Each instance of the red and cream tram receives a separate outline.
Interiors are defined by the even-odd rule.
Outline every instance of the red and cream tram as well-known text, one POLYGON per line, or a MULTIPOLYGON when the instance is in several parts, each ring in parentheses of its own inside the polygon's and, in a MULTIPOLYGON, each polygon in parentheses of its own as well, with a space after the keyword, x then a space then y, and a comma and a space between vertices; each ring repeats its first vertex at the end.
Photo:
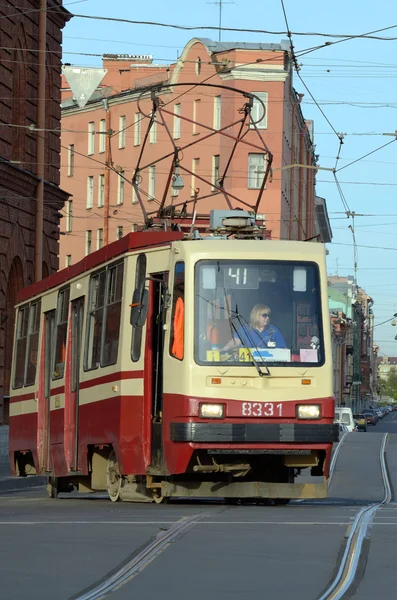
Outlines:
MULTIPOLYGON (((77 263, 21 291, 17 307, 10 406, 10 457, 13 474, 21 476, 48 474, 50 495, 78 488, 81 492, 107 490, 112 500, 159 502, 170 497, 271 498, 282 504, 293 498, 326 497, 332 443, 338 440, 338 427, 333 424, 332 367, 325 259, 325 250, 322 244, 252 239, 227 239, 221 235, 189 240, 181 232, 149 231, 129 234, 77 263), (304 468, 309 477, 296 478, 304 468)), ((227 230, 227 217, 218 231, 227 230)))

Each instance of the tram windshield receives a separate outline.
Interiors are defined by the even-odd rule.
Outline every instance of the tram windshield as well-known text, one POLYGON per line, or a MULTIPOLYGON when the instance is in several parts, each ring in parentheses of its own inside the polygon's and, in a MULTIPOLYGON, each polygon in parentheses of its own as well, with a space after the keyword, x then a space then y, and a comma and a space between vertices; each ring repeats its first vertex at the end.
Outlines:
POLYGON ((285 366, 302 365, 319 366, 324 363, 324 356, 320 293, 319 269, 315 263, 284 261, 209 260, 197 262, 195 277, 195 359, 198 364, 223 363, 242 365, 249 363, 285 366))

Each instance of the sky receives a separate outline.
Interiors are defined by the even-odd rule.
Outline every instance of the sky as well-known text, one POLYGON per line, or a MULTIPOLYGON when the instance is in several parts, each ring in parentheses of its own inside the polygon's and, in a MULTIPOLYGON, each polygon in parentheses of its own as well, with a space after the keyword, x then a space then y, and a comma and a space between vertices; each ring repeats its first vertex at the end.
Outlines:
MULTIPOLYGON (((326 198, 333 234, 333 243, 328 245, 328 273, 343 276, 354 274, 353 225, 357 250, 357 283, 374 299, 375 339, 384 355, 397 356, 397 327, 388 322, 397 311, 397 177, 397 139, 397 3, 390 0, 334 0, 328 3, 315 0, 283 0, 303 83, 294 73, 294 88, 303 95, 302 108, 305 119, 314 119, 314 139, 321 169, 317 175, 317 195, 326 198), (384 28, 391 28, 373 35, 394 40, 357 38, 349 39, 298 34, 322 33, 335 35, 358 36, 384 28), (343 199, 330 169, 334 169, 340 145, 339 133, 344 135, 336 168, 343 199), (300 56, 303 51, 326 43, 333 43, 300 56), (354 219, 346 217, 346 210, 357 213, 354 219), (389 141, 388 146, 373 153, 389 141)), ((195 36, 218 40, 219 30, 200 29, 189 31, 151 25, 127 24, 74 16, 64 29, 63 62, 84 66, 102 66, 100 56, 105 53, 151 54, 155 63, 170 63, 175 61, 188 41, 195 36)), ((64 6, 74 14, 154 22, 195 27, 219 27, 219 3, 197 0, 193 3, 180 0, 151 0, 150 4, 119 0, 64 0, 64 6)), ((222 41, 267 42, 278 43, 287 37, 282 1, 265 2, 261 0, 225 1, 222 10, 222 27, 241 31, 222 31, 222 41), (247 33, 243 29, 260 29, 260 33, 247 33)))

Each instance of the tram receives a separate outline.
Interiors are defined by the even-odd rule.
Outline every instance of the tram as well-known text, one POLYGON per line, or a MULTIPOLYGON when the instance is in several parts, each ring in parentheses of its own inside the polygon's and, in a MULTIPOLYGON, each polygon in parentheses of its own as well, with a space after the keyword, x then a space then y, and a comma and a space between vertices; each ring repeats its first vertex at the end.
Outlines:
POLYGON ((50 496, 77 489, 82 492, 106 490, 111 500, 162 502, 172 497, 197 497, 235 499, 271 499, 283 505, 293 498, 318 498, 326 496, 332 444, 338 440, 338 426, 334 424, 334 401, 332 395, 332 363, 324 245, 315 243, 250 239, 249 231, 256 223, 246 211, 211 211, 211 236, 187 235, 180 231, 145 231, 132 233, 87 256, 80 262, 20 291, 17 305, 10 400, 10 462, 14 476, 48 475, 50 496))

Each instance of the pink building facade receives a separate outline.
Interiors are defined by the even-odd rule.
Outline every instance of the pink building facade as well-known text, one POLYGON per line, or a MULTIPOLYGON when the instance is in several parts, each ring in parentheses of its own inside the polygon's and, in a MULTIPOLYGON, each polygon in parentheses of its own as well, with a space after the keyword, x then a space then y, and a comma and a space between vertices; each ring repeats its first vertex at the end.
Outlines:
POLYGON ((224 183, 225 190, 231 195, 233 208, 247 208, 238 198, 254 206, 269 162, 268 148, 274 159, 258 209, 272 239, 308 240, 316 237, 319 230, 316 218, 315 165, 312 124, 305 121, 300 106, 301 97, 293 90, 292 69, 287 42, 272 44, 224 43, 195 38, 187 44, 177 62, 171 65, 154 65, 149 56, 104 55, 103 67, 107 72, 101 84, 84 108, 79 108, 64 82, 62 113, 62 133, 61 186, 72 195, 64 210, 60 255, 60 268, 74 263, 85 255, 133 230, 141 229, 145 222, 137 194, 131 183, 142 148, 152 108, 151 91, 154 84, 163 84, 160 97, 166 126, 160 122, 155 123, 148 136, 141 160, 142 169, 137 178, 140 196, 148 212, 154 212, 163 199, 175 147, 184 148, 180 155, 181 175, 185 186, 180 190, 170 188, 164 201, 166 207, 190 203, 195 194, 206 197, 197 204, 197 211, 207 215, 212 208, 227 208, 224 196, 214 187, 221 177, 228 162, 240 127, 241 109, 248 100, 238 90, 258 95, 266 108, 265 115, 260 103, 255 100, 251 113, 258 127, 244 125, 244 142, 240 142, 233 153, 224 183), (211 130, 224 131, 207 137, 211 130), (159 160, 168 154, 167 160, 159 160))

